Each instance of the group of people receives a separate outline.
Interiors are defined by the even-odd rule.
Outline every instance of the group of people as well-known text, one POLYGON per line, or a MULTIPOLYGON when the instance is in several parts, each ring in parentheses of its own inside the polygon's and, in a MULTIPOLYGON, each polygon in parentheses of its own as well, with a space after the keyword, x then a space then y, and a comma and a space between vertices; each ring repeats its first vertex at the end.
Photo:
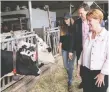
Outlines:
POLYGON ((79 79, 80 77, 82 81, 80 85, 78 86, 83 88, 83 92, 106 92, 108 85, 109 66, 109 33, 102 24, 103 20, 103 12, 98 9, 90 9, 90 7, 86 4, 84 3, 79 7, 78 12, 79 17, 78 19, 74 21, 70 13, 65 13, 63 23, 60 28, 60 38, 59 49, 59 53, 62 54, 63 59, 63 63, 68 75, 68 91, 70 92, 74 92, 71 87, 72 87, 73 79, 73 75, 74 63, 76 56, 77 58, 77 75, 79 79))

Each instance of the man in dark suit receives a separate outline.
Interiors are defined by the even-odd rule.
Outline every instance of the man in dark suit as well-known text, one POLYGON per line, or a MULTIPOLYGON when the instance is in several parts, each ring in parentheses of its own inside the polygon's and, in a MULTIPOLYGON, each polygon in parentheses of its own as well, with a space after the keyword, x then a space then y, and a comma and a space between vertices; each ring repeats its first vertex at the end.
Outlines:
MULTIPOLYGON (((73 30, 74 32, 73 37, 74 38, 70 40, 74 40, 74 39, 76 40, 72 42, 75 42, 75 47, 77 59, 78 62, 82 49, 83 49, 83 45, 86 37, 89 31, 89 28, 88 23, 86 17, 87 12, 90 10, 90 6, 89 8, 88 4, 83 3, 79 8, 78 10, 79 18, 75 21, 73 30)), ((82 68, 81 66, 80 73, 81 78, 82 76, 82 68)), ((78 87, 78 88, 82 88, 82 81, 79 86, 78 87)), ((69 54, 69 57, 71 57, 71 54, 69 54)), ((74 46, 73 47, 74 49, 74 46)))

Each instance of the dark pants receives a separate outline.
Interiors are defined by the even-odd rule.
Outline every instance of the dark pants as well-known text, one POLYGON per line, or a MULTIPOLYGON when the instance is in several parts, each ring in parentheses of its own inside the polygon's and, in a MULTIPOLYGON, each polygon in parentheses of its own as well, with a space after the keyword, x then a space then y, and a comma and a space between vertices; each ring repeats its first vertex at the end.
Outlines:
POLYGON ((100 72, 100 70, 89 70, 88 68, 84 67, 82 67, 83 71, 82 69, 82 74, 83 88, 83 92, 106 92, 108 85, 108 77, 106 74, 104 79, 105 85, 106 86, 102 85, 101 87, 97 87, 97 85, 95 85, 96 79, 94 79, 100 72))

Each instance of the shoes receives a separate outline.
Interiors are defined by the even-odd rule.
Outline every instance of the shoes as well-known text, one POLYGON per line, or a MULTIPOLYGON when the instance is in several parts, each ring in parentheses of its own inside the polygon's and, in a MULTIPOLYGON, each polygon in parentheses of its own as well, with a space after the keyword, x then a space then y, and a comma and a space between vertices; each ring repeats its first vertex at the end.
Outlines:
POLYGON ((83 87, 82 82, 78 85, 78 89, 84 88, 83 87))
POLYGON ((69 85, 68 83, 68 92, 73 92, 72 85, 69 85))

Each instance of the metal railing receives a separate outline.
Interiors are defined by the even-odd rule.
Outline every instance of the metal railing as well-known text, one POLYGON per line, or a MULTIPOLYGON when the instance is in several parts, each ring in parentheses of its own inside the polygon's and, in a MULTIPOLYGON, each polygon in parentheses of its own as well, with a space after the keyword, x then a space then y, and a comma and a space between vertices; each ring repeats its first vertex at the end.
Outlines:
MULTIPOLYGON (((23 33, 22 32, 21 37, 12 37, 11 35, 11 38, 5 39, 0 42, 1 48, 2 49, 4 49, 8 51, 13 51, 13 47, 14 48, 17 50, 18 49, 16 45, 15 47, 15 43, 17 43, 18 44, 20 40, 22 40, 27 42, 36 43, 34 42, 35 40, 36 35, 35 32, 25 32, 27 33, 23 33)), ((45 30, 45 27, 44 30, 44 40, 47 44, 49 46, 52 48, 52 52, 55 58, 58 54, 57 47, 58 47, 60 36, 60 31, 58 27, 54 28, 53 28, 45 30)), ((13 81, 12 76, 6 76, 4 77, 0 80, 1 84, 1 91, 5 89, 15 83, 17 81, 13 81)), ((24 77, 25 76, 21 76, 20 79, 24 77)))
MULTIPOLYGON (((35 43, 34 40, 35 42, 36 34, 32 34, 26 35, 28 33, 25 33, 25 35, 18 38, 14 38, 16 37, 7 39, 1 41, 0 44, 1 44, 1 48, 2 50, 4 46, 5 47, 7 51, 13 51, 13 48, 17 50, 18 50, 17 46, 15 46, 15 42, 16 43, 18 44, 20 40, 21 41, 22 40, 28 42, 35 43)), ((13 76, 8 76, 4 75, 1 79, 0 81, 1 83, 1 91, 2 91, 13 84, 14 83, 18 81, 14 81, 12 77, 13 76)), ((20 76, 19 80, 20 79, 24 77, 25 76, 20 76)))
POLYGON ((55 27, 57 28, 51 28, 49 29, 48 27, 47 31, 44 27, 44 40, 47 44, 49 46, 52 48, 52 52, 54 56, 58 55, 58 48, 60 37, 60 31, 59 27, 55 27))

